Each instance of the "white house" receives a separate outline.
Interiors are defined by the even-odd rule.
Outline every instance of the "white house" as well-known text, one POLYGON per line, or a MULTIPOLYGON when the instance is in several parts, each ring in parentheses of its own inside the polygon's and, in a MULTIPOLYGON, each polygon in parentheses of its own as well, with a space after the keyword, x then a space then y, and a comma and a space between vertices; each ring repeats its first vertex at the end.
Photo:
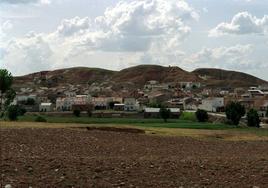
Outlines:
POLYGON ((218 108, 223 107, 224 107, 224 98, 222 97, 210 97, 202 100, 202 104, 197 107, 200 109, 205 110, 211 112, 217 112, 218 108))
POLYGON ((51 103, 41 103, 39 106, 39 111, 42 112, 49 112, 53 111, 53 104, 51 103))
POLYGON ((260 96, 264 96, 264 92, 254 87, 251 87, 248 91, 249 94, 251 98, 257 97, 260 96))
POLYGON ((184 110, 197 110, 199 105, 199 100, 196 98, 184 98, 183 100, 183 104, 184 110))
POLYGON ((139 104, 135 98, 124 98, 124 110, 127 111, 135 111, 139 110, 139 104))
POLYGON ((27 101, 28 99, 32 99, 36 101, 37 101, 37 95, 32 94, 30 95, 18 95, 17 94, 16 99, 18 103, 27 101))
POLYGON ((58 98, 56 101, 56 110, 59 111, 71 111, 72 107, 72 106, 74 103, 74 99, 73 97, 69 97, 67 98, 58 98))
POLYGON ((89 95, 76 95, 74 98, 74 104, 78 105, 82 105, 91 103, 92 101, 92 97, 89 95))
MULTIPOLYGON (((74 97, 58 98, 56 101, 56 110, 59 111, 70 111, 72 110, 72 106, 75 105, 83 105, 91 103, 92 99, 90 95, 75 95, 74 97)), ((69 95, 72 96, 74 95, 69 95)))
POLYGON ((108 107, 109 102, 113 101, 112 100, 112 98, 110 97, 93 97, 92 100, 92 104, 94 105, 96 110, 100 110, 107 109, 108 107))

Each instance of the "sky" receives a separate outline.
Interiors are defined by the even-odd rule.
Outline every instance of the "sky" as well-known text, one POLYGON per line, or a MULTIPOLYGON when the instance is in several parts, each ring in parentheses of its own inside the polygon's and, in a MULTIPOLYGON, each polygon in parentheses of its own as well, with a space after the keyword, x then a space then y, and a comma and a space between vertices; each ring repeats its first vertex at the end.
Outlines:
POLYGON ((114 0, 0 0, 0 68, 8 69, 15 76, 22 75, 43 70, 52 70, 62 68, 81 66, 103 68, 113 70, 120 70, 132 66, 144 64, 156 64, 166 66, 178 66, 188 71, 194 70, 198 68, 218 68, 245 72, 263 79, 268 80, 268 0, 226 0, 222 1, 214 0, 128 0, 122 1, 114 0))

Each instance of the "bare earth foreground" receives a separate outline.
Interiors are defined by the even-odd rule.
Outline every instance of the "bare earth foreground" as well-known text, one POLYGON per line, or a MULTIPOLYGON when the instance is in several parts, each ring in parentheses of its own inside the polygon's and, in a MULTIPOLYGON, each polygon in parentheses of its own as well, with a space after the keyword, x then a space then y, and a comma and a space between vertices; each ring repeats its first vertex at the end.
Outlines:
POLYGON ((137 133, 97 130, 62 128, 18 128, 14 129, 6 128, 1 128, 1 162, 0 166, 1 172, 1 188, 8 184, 14 187, 117 187, 230 187, 268 187, 268 141, 228 141, 213 139, 196 139, 188 137, 178 137, 151 135, 137 133))

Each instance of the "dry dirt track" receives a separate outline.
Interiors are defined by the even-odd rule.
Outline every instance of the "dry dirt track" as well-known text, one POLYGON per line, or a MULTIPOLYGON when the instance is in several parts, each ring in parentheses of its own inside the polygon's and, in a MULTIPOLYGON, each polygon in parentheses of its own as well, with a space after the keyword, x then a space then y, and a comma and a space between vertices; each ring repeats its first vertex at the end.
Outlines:
POLYGON ((268 187, 268 142, 263 141, 253 142, 230 142, 218 140, 199 140, 183 137, 174 137, 152 136, 143 134, 80 129, 9 129, 2 128, 0 133, 1 139, 1 188, 8 184, 14 187, 100 187, 204 187, 268 187))

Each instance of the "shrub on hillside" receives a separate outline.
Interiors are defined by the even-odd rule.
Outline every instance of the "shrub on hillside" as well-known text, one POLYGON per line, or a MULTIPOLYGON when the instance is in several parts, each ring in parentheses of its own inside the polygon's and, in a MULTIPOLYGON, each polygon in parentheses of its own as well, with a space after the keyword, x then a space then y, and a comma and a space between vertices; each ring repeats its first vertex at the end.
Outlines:
POLYGON ((257 111, 254 109, 250 109, 247 114, 247 125, 250 127, 260 127, 260 122, 261 122, 257 111))
POLYGON ((199 109, 198 109, 195 114, 198 121, 201 122, 207 122, 208 120, 208 115, 207 111, 199 109))
POLYGON ((38 116, 35 118, 35 122, 47 122, 47 121, 44 117, 40 116, 38 116))
POLYGON ((242 105, 238 102, 231 102, 231 103, 227 105, 225 109, 226 111, 226 115, 228 120, 232 120, 231 121, 233 125, 238 125, 240 121, 241 117, 243 117, 245 114, 245 109, 243 105, 242 105))
POLYGON ((73 114, 77 117, 81 117, 80 116, 81 111, 79 110, 73 110, 73 114))

